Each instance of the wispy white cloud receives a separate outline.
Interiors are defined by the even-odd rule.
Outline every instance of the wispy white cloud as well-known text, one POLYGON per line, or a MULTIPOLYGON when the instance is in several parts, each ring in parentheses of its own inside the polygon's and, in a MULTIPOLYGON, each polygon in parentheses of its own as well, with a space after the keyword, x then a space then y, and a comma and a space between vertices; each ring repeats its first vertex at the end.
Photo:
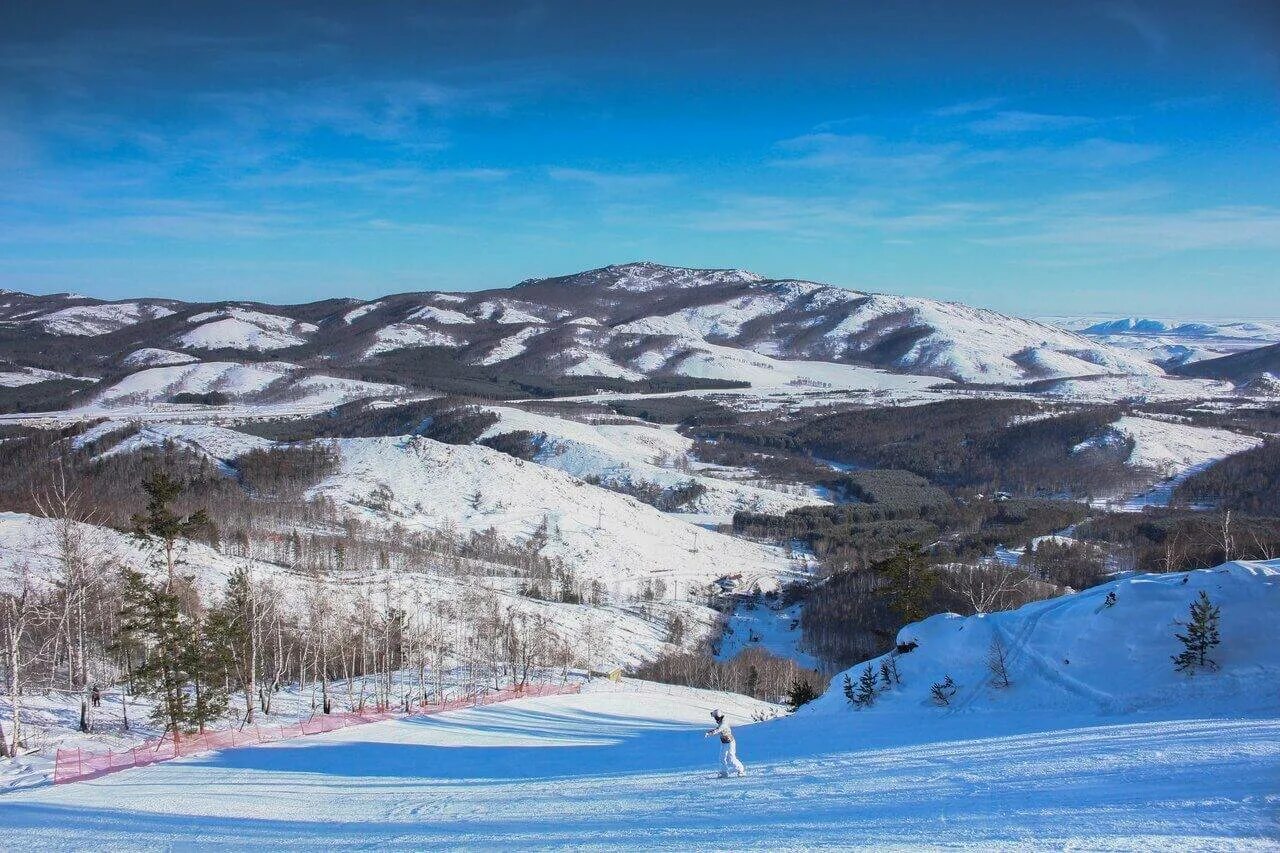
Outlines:
POLYGON ((829 169, 892 177, 922 177, 936 173, 954 164, 966 151, 962 143, 943 143, 893 142, 867 135, 845 135, 828 132, 819 132, 783 140, 775 146, 785 155, 772 161, 773 165, 814 169, 829 169))
POLYGON ((970 129, 981 133, 1000 134, 1063 130, 1096 124, 1098 120, 1087 116, 1052 114, 1011 110, 998 112, 993 115, 968 123, 970 129))
POLYGON ((547 170, 548 177, 555 181, 584 184, 603 192, 612 193, 640 192, 668 187, 674 183, 676 179, 674 175, 663 173, 639 173, 609 172, 567 167, 552 167, 547 170))
POLYGON ((359 163, 344 162, 325 164, 304 164, 289 168, 248 174, 235 180, 236 185, 247 187, 295 189, 316 188, 348 188, 361 191, 396 194, 407 194, 426 191, 448 184, 463 182, 494 183, 506 180, 512 176, 512 171, 507 169, 478 167, 460 168, 432 168, 418 165, 381 167, 366 167, 359 163))
POLYGON ((982 238, 982 242, 1006 245, 1052 245, 1068 247, 1105 248, 1118 251, 1163 254, 1220 249, 1280 249, 1280 208, 1259 206, 1217 206, 1174 211, 1078 215, 1048 220, 1036 224, 1029 233, 982 238))
POLYGON ((1122 25, 1135 35, 1153 54, 1160 56, 1166 52, 1169 42, 1169 34, 1157 16, 1135 2, 1113 2, 1103 4, 1100 8, 1104 16, 1122 25))
POLYGON ((939 117, 951 117, 964 116, 991 111, 1007 101, 1005 97, 987 97, 984 98, 954 103, 934 110, 932 114, 939 117))
POLYGON ((775 146, 786 155, 772 160, 772 165, 844 172, 861 176, 895 179, 926 179, 955 171, 1000 165, 1008 167, 1096 171, 1142 163, 1159 157, 1164 151, 1160 146, 1119 141, 1098 137, 1056 144, 976 146, 960 142, 936 142, 896 141, 864 135, 842 135, 830 133, 814 133, 781 141, 775 146))
POLYGON ((883 200, 829 196, 809 197, 751 194, 730 194, 715 199, 708 206, 680 218, 680 226, 708 232, 770 233, 808 239, 846 238, 860 233, 903 235, 966 225, 980 218, 989 208, 985 205, 964 201, 943 202, 910 206, 883 200))
POLYGON ((994 164, 1034 169, 1055 170, 1098 171, 1139 165, 1156 159, 1163 155, 1164 147, 1152 144, 1123 142, 1104 138, 1090 138, 1069 144, 980 149, 969 152, 964 159, 966 165, 974 166, 994 164))

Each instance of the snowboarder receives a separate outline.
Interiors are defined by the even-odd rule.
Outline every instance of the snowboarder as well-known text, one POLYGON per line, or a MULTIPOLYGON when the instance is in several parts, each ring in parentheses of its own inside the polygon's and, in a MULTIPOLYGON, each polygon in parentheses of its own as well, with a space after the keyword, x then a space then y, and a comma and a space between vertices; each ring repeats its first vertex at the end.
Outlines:
POLYGON ((710 713, 717 726, 705 732, 704 737, 719 734, 722 747, 721 756, 722 768, 720 774, 721 778, 728 777, 731 767, 739 777, 744 776, 745 768, 736 755, 736 741, 724 714, 718 708, 710 713))

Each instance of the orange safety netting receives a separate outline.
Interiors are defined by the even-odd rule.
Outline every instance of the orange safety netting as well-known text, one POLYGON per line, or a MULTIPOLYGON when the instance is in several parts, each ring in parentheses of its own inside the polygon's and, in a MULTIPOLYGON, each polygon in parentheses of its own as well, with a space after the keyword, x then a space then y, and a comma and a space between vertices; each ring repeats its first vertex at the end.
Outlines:
POLYGON ((226 748, 267 743, 329 732, 353 726, 426 714, 432 714, 530 697, 579 693, 581 685, 526 685, 483 694, 477 694, 438 703, 424 704, 410 711, 379 711, 347 712, 313 716, 293 724, 278 726, 255 726, 185 735, 175 740, 171 732, 126 751, 99 753, 78 749, 58 749, 56 754, 54 784, 87 779, 130 768, 143 766, 176 758, 226 748))

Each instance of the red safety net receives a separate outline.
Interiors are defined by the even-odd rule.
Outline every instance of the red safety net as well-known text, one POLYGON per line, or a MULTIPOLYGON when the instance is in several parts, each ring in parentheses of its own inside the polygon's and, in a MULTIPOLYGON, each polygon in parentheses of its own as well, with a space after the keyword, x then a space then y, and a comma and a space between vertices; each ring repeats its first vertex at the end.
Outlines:
POLYGON ((54 784, 91 778, 122 770, 220 749, 273 742, 334 731, 352 726, 492 704, 521 698, 580 693, 581 685, 526 685, 441 702, 421 705, 410 711, 375 711, 347 712, 317 715, 292 724, 280 726, 253 726, 183 735, 175 740, 171 732, 158 739, 152 739, 126 751, 88 752, 78 748, 56 750, 54 784))

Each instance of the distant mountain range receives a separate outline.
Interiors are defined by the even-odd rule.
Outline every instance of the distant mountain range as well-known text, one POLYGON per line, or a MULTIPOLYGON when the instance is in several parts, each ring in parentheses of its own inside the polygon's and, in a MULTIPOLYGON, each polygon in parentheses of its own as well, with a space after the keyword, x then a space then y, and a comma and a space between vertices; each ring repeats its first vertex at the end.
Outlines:
POLYGON ((1266 320, 1175 320, 1144 317, 1102 318, 1096 317, 1075 317, 1071 318, 1046 318, 1046 321, 1110 345, 1137 350, 1165 368, 1223 356, 1280 342, 1280 319, 1266 320))
MULTIPOLYGON (((1190 360, 1121 344, 1142 336, 1257 341, 1249 335, 1278 335, 1280 328, 1186 324, 1174 327, 1152 319, 1111 320, 1073 329, 948 302, 861 292, 804 281, 767 279, 746 271, 686 269, 644 262, 611 266, 567 276, 526 281, 509 288, 463 293, 429 292, 398 294, 375 300, 332 299, 301 305, 278 305, 241 301, 190 303, 169 299, 106 301, 68 294, 40 296, 0 292, 0 369, 0 383, 14 386, 53 381, 46 370, 70 383, 73 376, 95 380, 98 398, 155 400, 166 394, 219 391, 248 395, 307 378, 311 386, 358 381, 388 387, 403 382, 421 388, 424 375, 490 372, 526 377, 605 377, 621 383, 661 379, 761 382, 761 377, 783 376, 795 360, 854 365, 965 383, 1004 385, 1100 375, 1165 378, 1164 367, 1190 360)), ((354 396, 371 390, 352 386, 354 396)))

